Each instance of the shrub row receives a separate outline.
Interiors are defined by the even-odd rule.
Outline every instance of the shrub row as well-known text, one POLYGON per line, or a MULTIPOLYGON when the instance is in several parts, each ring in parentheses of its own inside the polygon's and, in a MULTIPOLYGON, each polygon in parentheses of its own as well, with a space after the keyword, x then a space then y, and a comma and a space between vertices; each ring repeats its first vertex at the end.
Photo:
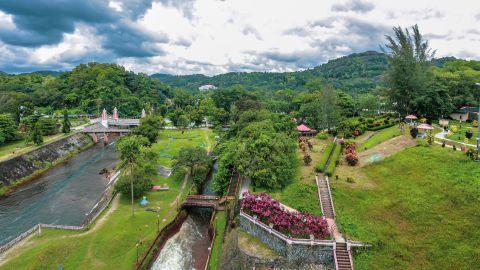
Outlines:
POLYGON ((316 172, 323 172, 327 163, 329 157, 334 147, 334 142, 332 141, 330 141, 327 145, 322 155, 320 160, 316 166, 315 167, 316 172))
POLYGON ((341 147, 342 148, 340 144, 337 144, 333 151, 333 153, 330 159, 330 162, 328 166, 325 171, 325 174, 330 177, 332 176, 339 159, 341 151, 341 147))
POLYGON ((390 123, 385 125, 377 126, 369 128, 367 127, 366 131, 367 130, 372 131, 376 131, 391 127, 395 125, 396 123, 394 122, 392 123, 390 123))

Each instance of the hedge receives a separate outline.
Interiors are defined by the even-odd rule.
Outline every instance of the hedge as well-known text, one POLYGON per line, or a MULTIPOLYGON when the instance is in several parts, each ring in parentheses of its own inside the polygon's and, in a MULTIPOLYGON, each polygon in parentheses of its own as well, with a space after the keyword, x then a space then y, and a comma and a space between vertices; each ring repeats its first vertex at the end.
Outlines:
POLYGON ((378 126, 369 128, 368 126, 366 129, 366 130, 371 131, 376 131, 387 128, 391 127, 397 124, 394 122, 386 125, 384 125, 378 126))
POLYGON ((320 160, 315 167, 316 172, 323 172, 327 163, 329 157, 335 145, 333 141, 330 141, 327 145, 320 160))
POLYGON ((328 166, 325 171, 325 174, 330 177, 332 176, 336 166, 339 159, 342 147, 340 144, 337 144, 330 159, 330 162, 328 166))

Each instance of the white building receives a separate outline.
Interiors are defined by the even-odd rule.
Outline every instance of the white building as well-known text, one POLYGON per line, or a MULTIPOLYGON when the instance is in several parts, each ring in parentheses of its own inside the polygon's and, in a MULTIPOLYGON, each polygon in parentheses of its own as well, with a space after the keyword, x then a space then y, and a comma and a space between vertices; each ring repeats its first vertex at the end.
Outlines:
POLYGON ((205 84, 207 85, 203 85, 198 88, 201 91, 206 91, 214 89, 218 89, 217 88, 215 85, 209 84, 205 84))

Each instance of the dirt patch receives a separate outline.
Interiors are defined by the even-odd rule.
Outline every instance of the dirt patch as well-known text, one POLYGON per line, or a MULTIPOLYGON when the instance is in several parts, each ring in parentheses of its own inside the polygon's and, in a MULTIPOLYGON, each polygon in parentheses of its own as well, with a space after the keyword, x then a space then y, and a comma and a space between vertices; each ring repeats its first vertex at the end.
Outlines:
POLYGON ((377 161, 381 160, 408 147, 415 146, 416 142, 408 136, 402 135, 403 136, 398 136, 375 146, 373 148, 363 151, 358 154, 359 160, 359 167, 362 167, 371 163, 377 161))

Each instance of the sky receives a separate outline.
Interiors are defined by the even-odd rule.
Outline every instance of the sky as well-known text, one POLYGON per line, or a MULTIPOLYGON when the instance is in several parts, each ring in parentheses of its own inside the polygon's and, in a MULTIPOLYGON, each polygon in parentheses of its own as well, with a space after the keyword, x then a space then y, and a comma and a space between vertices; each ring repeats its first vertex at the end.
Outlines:
POLYGON ((333 59, 346 55, 371 50, 380 51, 380 46, 385 43, 385 35, 391 35, 393 26, 410 27, 416 23, 432 48, 437 50, 436 57, 451 56, 467 59, 480 59, 480 0, 401 0, 384 0, 380 1, 358 0, 335 1, 319 0, 223 0, 159 0, 155 1, 137 0, 0 0, 0 71, 18 73, 39 70, 69 70, 79 64, 95 61, 117 63, 138 73, 199 74, 213 75, 228 72, 255 71, 283 72, 299 70, 314 67, 333 59))

